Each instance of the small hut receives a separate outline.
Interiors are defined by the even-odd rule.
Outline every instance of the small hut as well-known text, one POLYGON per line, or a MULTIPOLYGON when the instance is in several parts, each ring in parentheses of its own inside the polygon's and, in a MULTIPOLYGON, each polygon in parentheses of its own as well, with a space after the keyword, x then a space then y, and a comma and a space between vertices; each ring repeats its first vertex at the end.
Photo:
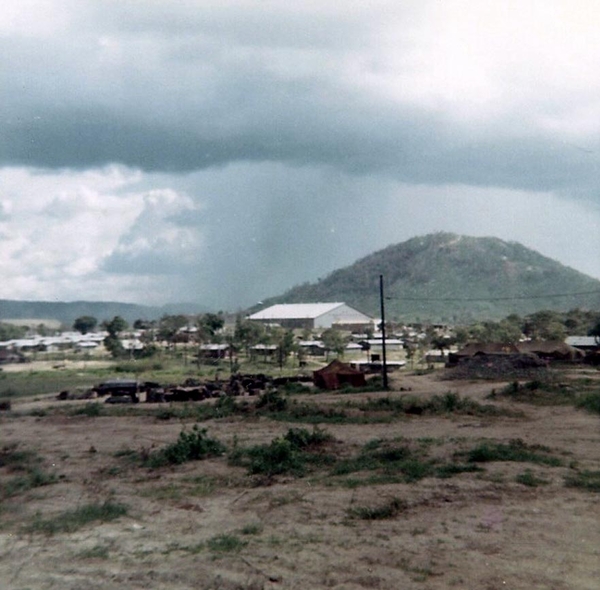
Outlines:
POLYGON ((519 354, 520 352, 516 345, 512 344, 496 343, 470 343, 458 351, 450 353, 448 359, 448 366, 454 366, 465 359, 469 359, 477 357, 496 356, 505 356, 519 354))
POLYGON ((580 361, 585 357, 585 353, 581 350, 569 345, 562 341, 529 341, 517 344, 519 351, 523 353, 531 353, 535 354, 540 358, 551 361, 580 361))
POLYGON ((364 373, 347 365, 336 359, 325 367, 319 370, 313 372, 313 381, 316 387, 322 389, 333 390, 338 389, 344 385, 348 385, 352 387, 362 387, 366 385, 366 379, 364 373))

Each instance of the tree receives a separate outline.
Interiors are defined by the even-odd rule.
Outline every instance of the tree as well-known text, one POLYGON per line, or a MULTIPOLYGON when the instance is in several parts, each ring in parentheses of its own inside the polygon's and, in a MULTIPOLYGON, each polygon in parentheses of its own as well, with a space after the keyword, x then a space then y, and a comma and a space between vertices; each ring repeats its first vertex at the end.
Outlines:
POLYGON ((126 320, 120 316, 115 316, 112 320, 103 322, 103 325, 106 331, 108 331, 110 336, 118 336, 118 334, 128 328, 128 324, 126 320))
POLYGON ((155 321, 140 319, 136 319, 133 324, 133 328, 136 330, 150 330, 154 328, 155 326, 155 321))
POLYGON ((524 333, 529 337, 533 339, 546 340, 563 340, 566 335, 566 329, 560 312, 548 310, 544 310, 534 313, 526 317, 523 328, 524 333))
POLYGON ((296 348, 295 340, 293 332, 290 330, 286 330, 279 336, 277 344, 278 348, 279 365, 281 369, 283 366, 286 362, 289 356, 296 348))
POLYGON ((103 322, 103 326, 109 334, 104 340, 104 345, 114 358, 120 358, 124 353, 124 349, 119 337, 119 333, 127 329, 129 324, 120 316, 115 316, 112 320, 103 322))
POLYGON ((327 328, 321 335, 321 339, 327 351, 331 351, 335 352, 339 356, 343 356, 347 342, 340 331, 334 328, 327 328))
POLYGON ((23 338, 27 332, 27 327, 23 326, 19 326, 7 323, 0 322, 0 341, 5 341, 15 339, 23 338))
POLYGON ((520 327, 506 320, 503 320, 499 322, 487 321, 476 324, 470 328, 471 339, 478 342, 491 342, 507 344, 518 342, 522 335, 520 327))
POLYGON ((251 348, 265 339, 266 332, 264 325, 259 322, 252 321, 245 319, 238 315, 236 319, 233 337, 235 342, 245 349, 246 354, 249 355, 251 348))
POLYGON ((211 337, 214 337, 216 333, 222 329, 224 325, 224 320, 222 314, 207 313, 197 317, 197 326, 211 337))
POLYGON ((589 336, 593 336, 595 339, 596 345, 600 347, 600 321, 598 321, 598 322, 588 333, 589 336))
POLYGON ((80 316, 74 320, 73 329, 81 333, 82 334, 86 334, 94 330, 98 323, 97 319, 92 316, 80 316))

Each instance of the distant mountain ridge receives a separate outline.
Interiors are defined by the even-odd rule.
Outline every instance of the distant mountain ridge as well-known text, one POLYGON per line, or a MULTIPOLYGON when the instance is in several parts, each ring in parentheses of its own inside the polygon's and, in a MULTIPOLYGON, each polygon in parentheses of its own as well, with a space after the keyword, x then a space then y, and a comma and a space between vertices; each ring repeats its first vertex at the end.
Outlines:
POLYGON ((384 275, 386 318, 402 321, 463 322, 485 319, 499 319, 511 314, 526 315, 542 309, 567 310, 576 308, 600 310, 600 281, 566 266, 516 242, 508 242, 492 237, 472 237, 446 233, 437 233, 411 239, 368 255, 349 266, 335 271, 316 283, 296 286, 280 296, 268 299, 264 304, 330 301, 343 301, 366 313, 380 316, 379 291, 379 276, 384 275), (555 297, 551 295, 585 293, 587 294, 568 297, 555 297))
POLYGON ((53 320, 57 320, 66 325, 71 326, 75 318, 87 315, 95 317, 100 321, 109 320, 116 316, 121 316, 131 324, 137 319, 153 320, 158 319, 166 314, 191 314, 202 313, 206 310, 197 304, 170 304, 162 306, 147 306, 129 303, 88 301, 60 302, 38 301, 22 301, 1 299, 0 304, 0 321, 8 319, 28 319, 33 318, 53 320))

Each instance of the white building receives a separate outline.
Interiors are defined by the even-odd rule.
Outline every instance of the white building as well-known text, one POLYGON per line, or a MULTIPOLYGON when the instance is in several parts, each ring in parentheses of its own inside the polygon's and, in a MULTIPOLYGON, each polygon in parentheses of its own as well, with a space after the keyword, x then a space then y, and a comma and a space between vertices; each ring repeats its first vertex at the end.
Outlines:
POLYGON ((331 303, 313 303, 279 304, 271 306, 251 315, 246 319, 271 324, 277 324, 285 328, 294 329, 324 329, 335 327, 342 329, 363 329, 367 326, 371 326, 373 321, 371 317, 341 302, 333 302, 331 303))

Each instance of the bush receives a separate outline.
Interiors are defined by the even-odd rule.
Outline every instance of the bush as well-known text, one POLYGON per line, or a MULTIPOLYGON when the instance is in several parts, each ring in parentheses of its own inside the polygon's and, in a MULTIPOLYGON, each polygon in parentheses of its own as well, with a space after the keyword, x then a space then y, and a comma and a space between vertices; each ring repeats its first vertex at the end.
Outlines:
POLYGON ((41 468, 41 460, 34 452, 23 450, 17 450, 17 445, 11 445, 3 448, 0 452, 0 467, 6 467, 9 472, 18 473, 15 477, 9 478, 2 478, 0 481, 0 501, 19 495, 31 489, 55 483, 58 479, 55 474, 48 473, 41 468))
POLYGON ((264 393, 257 401, 255 408, 270 412, 283 412, 287 410, 288 402, 277 390, 272 390, 264 393))
POLYGON ((64 512, 53 518, 47 519, 43 519, 38 516, 32 524, 26 530, 33 533, 39 532, 48 535, 53 535, 57 533, 68 533, 73 532, 83 527, 92 522, 109 522, 127 514, 128 508, 124 505, 108 500, 101 504, 97 503, 85 505, 70 511, 64 512))
POLYGON ((340 461, 333 467, 332 475, 346 475, 353 472, 364 471, 382 470, 388 477, 393 476, 397 481, 412 482, 417 481, 432 474, 433 470, 432 462, 415 455, 407 445, 393 445, 377 439, 366 444, 358 456, 340 461))
POLYGON ((600 471, 583 470, 583 471, 573 473, 565 478, 565 486, 579 488, 589 491, 596 492, 600 492, 600 471))
POLYGON ((72 410, 71 414, 75 416, 80 416, 97 417, 103 414, 103 408, 101 404, 93 402, 95 403, 87 403, 72 410))
POLYGON ((333 436, 322 429, 315 427, 312 432, 301 428, 295 428, 289 429, 284 438, 298 449, 305 449, 309 447, 316 447, 332 440, 333 440, 333 436))
POLYGON ((245 449, 236 449, 230 458, 231 463, 246 466, 250 474, 260 474, 269 477, 280 474, 289 473, 299 477, 303 476, 308 469, 308 464, 319 464, 331 462, 328 456, 310 452, 316 448, 333 439, 331 435, 320 429, 316 428, 311 432, 305 429, 289 429, 284 437, 277 438, 267 445, 259 445, 245 449))
POLYGON ((600 414, 600 392, 592 392, 582 396, 577 400, 576 405, 578 408, 582 408, 588 411, 596 414, 600 414))
POLYGON ((557 466, 562 464, 561 460, 548 454, 549 449, 538 445, 529 446, 520 439, 513 439, 507 444, 491 442, 487 441, 470 450, 467 455, 469 462, 492 462, 497 461, 520 462, 529 462, 557 466))
POLYGON ((240 539, 237 536, 229 534, 222 534, 224 535, 219 535, 212 538, 207 541, 207 546, 209 550, 218 553, 224 553, 239 552, 243 547, 247 545, 247 542, 240 539))
POLYGON ((488 397, 492 399, 507 397, 514 401, 528 403, 536 405, 559 405, 570 404, 574 402, 576 398, 576 393, 572 388, 564 384, 558 383, 550 379, 543 380, 535 379, 521 384, 517 381, 512 382, 507 385, 497 393, 494 389, 488 397))
POLYGON ((214 456, 222 455, 226 451, 226 447, 219 441, 208 437, 206 429, 201 429, 195 424, 190 432, 184 430, 179 435, 178 440, 174 443, 154 453, 150 454, 146 461, 149 467, 157 467, 169 464, 173 464, 177 465, 189 461, 199 460, 214 456))
POLYGON ((515 478, 516 482, 529 487, 536 487, 547 484, 549 482, 542 478, 537 477, 531 470, 527 469, 525 472, 518 474, 515 478))
POLYGON ((402 500, 394 497, 390 502, 378 507, 360 507, 350 508, 348 511, 349 516, 353 518, 357 518, 365 520, 382 520, 396 517, 399 514, 407 509, 407 504, 402 500))

